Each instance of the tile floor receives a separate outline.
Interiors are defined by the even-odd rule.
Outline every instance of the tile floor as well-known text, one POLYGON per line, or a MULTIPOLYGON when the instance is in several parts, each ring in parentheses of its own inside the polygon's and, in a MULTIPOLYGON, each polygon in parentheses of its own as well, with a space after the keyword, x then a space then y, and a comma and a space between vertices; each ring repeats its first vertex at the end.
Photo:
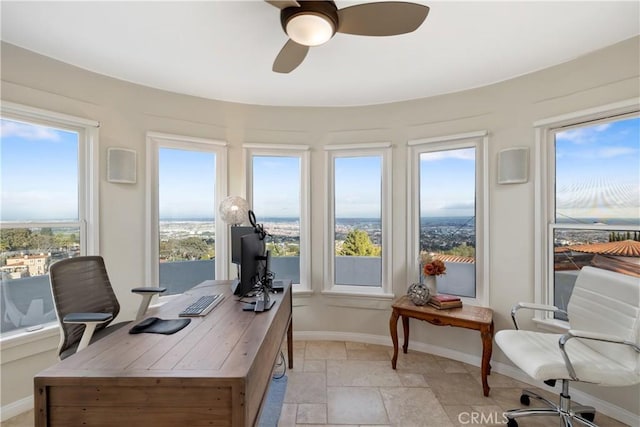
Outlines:
MULTIPOLYGON (((519 407, 520 390, 527 385, 494 372, 489 378, 491 389, 489 397, 483 397, 479 368, 449 359, 409 350, 407 355, 400 353, 395 372, 390 366, 392 347, 349 342, 329 341, 294 341, 294 369, 288 371, 288 385, 280 418, 279 427, 330 425, 349 426, 405 426, 409 427, 488 426, 505 425, 501 416, 504 410, 519 407)), ((519 420, 520 427, 535 427, 558 426, 557 420, 546 416, 519 420)), ((33 426, 33 412, 31 411, 1 424, 7 427, 33 426)), ((617 427, 626 425, 598 413, 595 421, 602 427, 617 427)), ((542 392, 549 399, 556 401, 556 396, 550 393, 542 392)))

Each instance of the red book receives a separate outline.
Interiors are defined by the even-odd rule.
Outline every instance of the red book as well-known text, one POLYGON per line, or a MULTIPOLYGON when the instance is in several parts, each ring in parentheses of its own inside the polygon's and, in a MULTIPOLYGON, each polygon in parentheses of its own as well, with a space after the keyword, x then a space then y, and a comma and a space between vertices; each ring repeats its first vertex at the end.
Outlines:
POLYGON ((445 302, 460 301, 460 298, 457 296, 446 294, 438 294, 431 296, 430 300, 431 299, 441 303, 445 302))

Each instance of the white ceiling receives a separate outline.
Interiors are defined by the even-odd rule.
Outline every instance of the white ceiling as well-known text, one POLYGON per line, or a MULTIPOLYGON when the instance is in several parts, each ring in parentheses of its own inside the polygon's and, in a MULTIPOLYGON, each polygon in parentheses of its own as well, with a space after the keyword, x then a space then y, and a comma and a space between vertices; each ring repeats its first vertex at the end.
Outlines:
MULTIPOLYGON (((251 104, 299 106, 336 106, 377 104, 432 96, 487 85, 555 65, 640 34, 640 1, 586 1, 502 1, 498 2, 416 1, 432 8, 425 23, 414 33, 391 37, 366 37, 338 34, 323 46, 312 48, 303 64, 288 75, 271 72, 272 62, 287 39, 280 26, 279 10, 262 1, 62 2, 2 1, 1 5, 1 40, 91 71, 151 87, 207 98, 251 104)), ((337 0, 338 8, 360 3, 337 0)))

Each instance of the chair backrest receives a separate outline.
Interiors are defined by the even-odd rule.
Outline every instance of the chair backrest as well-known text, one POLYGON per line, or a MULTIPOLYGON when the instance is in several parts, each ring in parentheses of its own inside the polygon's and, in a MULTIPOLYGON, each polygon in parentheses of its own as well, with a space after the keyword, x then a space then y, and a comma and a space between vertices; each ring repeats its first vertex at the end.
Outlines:
MULTIPOLYGON (((105 313, 111 313, 114 319, 118 314, 120 309, 118 301, 109 280, 103 258, 99 256, 82 256, 59 261, 51 265, 49 273, 54 303, 63 334, 59 350, 60 354, 79 342, 85 329, 84 325, 78 324, 65 324, 61 321, 68 313, 84 313, 88 312, 105 313)), ((106 322, 95 329, 99 330, 107 326, 111 322, 106 322)))
MULTIPOLYGON (((633 343, 640 344, 640 279, 627 275, 597 268, 586 266, 580 271, 567 307, 570 325, 571 329, 589 331, 617 336, 633 343)), ((640 353, 635 352, 631 347, 589 340, 582 340, 583 343, 617 361, 626 367, 637 372, 640 368, 640 353)))

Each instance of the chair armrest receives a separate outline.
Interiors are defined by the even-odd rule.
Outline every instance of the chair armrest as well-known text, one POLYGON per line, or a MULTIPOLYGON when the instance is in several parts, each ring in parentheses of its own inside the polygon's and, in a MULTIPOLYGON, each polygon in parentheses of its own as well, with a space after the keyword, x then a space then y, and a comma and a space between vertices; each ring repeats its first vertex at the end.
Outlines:
POLYGON ((145 294, 150 293, 157 294, 162 293, 166 291, 166 287, 138 287, 136 288, 131 289, 132 294, 133 293, 140 294, 145 294))
POLYGON ((512 307, 511 314, 512 320, 516 329, 519 329, 516 318, 516 314, 518 310, 523 309, 527 309, 541 311, 554 312, 561 313, 567 315, 566 311, 562 310, 555 306, 543 304, 530 303, 524 302, 520 302, 512 307))
POLYGON ((107 322, 113 318, 112 314, 108 313, 70 313, 63 317, 63 322, 66 323, 76 324, 77 323, 94 323, 99 324, 107 322))
POLYGON ((578 380, 575 370, 565 349, 566 343, 573 338, 586 339, 598 341, 624 345, 632 347, 636 352, 640 352, 640 347, 635 343, 628 341, 616 336, 588 331, 576 330, 570 330, 559 338, 559 346, 568 371, 573 380, 578 380))
POLYGON ((83 334, 76 350, 77 353, 88 346, 95 330, 98 325, 105 323, 113 319, 113 315, 110 313, 70 313, 63 317, 63 323, 78 324, 84 324, 85 326, 83 334))
POLYGON ((148 308, 151 301, 152 297, 166 291, 166 288, 162 287, 139 287, 131 289, 132 292, 137 294, 142 297, 135 320, 141 320, 144 316, 148 308))

